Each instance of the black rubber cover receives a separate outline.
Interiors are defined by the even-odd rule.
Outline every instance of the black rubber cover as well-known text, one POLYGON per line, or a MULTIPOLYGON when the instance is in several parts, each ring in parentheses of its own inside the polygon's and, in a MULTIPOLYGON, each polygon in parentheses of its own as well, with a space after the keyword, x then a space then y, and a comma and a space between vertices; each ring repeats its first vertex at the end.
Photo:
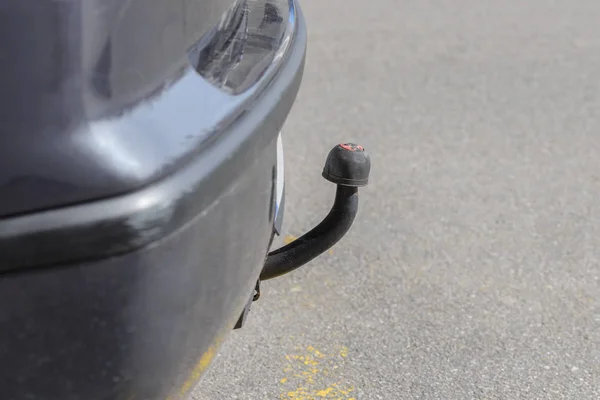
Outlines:
POLYGON ((335 184, 355 187, 367 186, 368 182, 371 165, 369 156, 361 145, 350 143, 346 143, 335 146, 330 152, 327 158, 323 171, 322 176, 326 179, 335 184))

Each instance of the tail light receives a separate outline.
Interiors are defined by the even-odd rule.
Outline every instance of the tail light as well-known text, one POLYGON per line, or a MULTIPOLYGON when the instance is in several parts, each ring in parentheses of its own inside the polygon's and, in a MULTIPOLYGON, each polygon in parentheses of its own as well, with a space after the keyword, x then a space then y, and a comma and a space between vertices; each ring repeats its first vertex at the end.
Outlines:
POLYGON ((213 85, 231 94, 239 94, 249 88, 267 73, 281 63, 282 57, 293 38, 296 22, 294 6, 294 0, 237 0, 222 17, 218 25, 201 39, 189 52, 191 63, 200 75, 213 85))

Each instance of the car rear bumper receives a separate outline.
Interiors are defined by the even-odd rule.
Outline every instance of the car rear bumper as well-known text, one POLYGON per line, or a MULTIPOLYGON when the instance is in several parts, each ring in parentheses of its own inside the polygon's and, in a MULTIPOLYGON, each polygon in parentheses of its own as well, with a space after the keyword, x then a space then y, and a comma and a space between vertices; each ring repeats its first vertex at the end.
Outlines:
POLYGON ((245 109, 190 160, 167 177, 138 191, 114 198, 0 220, 0 357, 12 372, 0 374, 0 388, 7 399, 174 399, 185 397, 210 363, 218 345, 234 325, 257 281, 273 234, 277 193, 277 137, 297 94, 303 71, 306 42, 306 30, 300 9, 296 9, 296 31, 285 60, 249 102, 240 103, 245 109))

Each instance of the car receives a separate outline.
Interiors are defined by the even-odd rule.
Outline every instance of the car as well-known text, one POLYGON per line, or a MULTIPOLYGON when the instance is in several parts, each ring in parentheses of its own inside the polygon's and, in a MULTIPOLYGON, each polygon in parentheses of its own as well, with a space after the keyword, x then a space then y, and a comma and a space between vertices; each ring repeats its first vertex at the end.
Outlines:
POLYGON ((0 288, 0 387, 3 399, 114 400, 181 399, 189 395, 234 327, 242 328, 253 302, 260 294, 260 281, 283 275, 305 264, 335 244, 351 226, 358 208, 358 187, 368 184, 370 157, 359 144, 335 145, 327 160, 322 176, 337 185, 334 207, 322 223, 294 242, 268 253, 275 235, 281 232, 285 194, 281 129, 294 102, 302 80, 307 40, 305 20, 296 0, 102 0, 42 1, 5 0, 0 8, 3 68, 0 72, 0 288))

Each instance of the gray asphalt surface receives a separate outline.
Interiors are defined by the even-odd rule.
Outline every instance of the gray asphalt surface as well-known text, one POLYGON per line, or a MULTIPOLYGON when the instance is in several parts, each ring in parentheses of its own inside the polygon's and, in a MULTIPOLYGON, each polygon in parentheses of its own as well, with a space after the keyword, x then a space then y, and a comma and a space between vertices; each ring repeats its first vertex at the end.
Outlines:
POLYGON ((330 207, 334 188, 319 176, 328 149, 339 141, 358 141, 368 149, 373 161, 372 184, 363 191, 360 215, 352 232, 329 253, 287 277, 264 284, 262 299, 254 305, 247 327, 233 333, 194 396, 198 399, 599 399, 600 394, 600 2, 589 0, 369 0, 302 0, 309 27, 309 47, 304 85, 285 129, 287 189, 286 233, 298 236, 317 223, 330 207))

